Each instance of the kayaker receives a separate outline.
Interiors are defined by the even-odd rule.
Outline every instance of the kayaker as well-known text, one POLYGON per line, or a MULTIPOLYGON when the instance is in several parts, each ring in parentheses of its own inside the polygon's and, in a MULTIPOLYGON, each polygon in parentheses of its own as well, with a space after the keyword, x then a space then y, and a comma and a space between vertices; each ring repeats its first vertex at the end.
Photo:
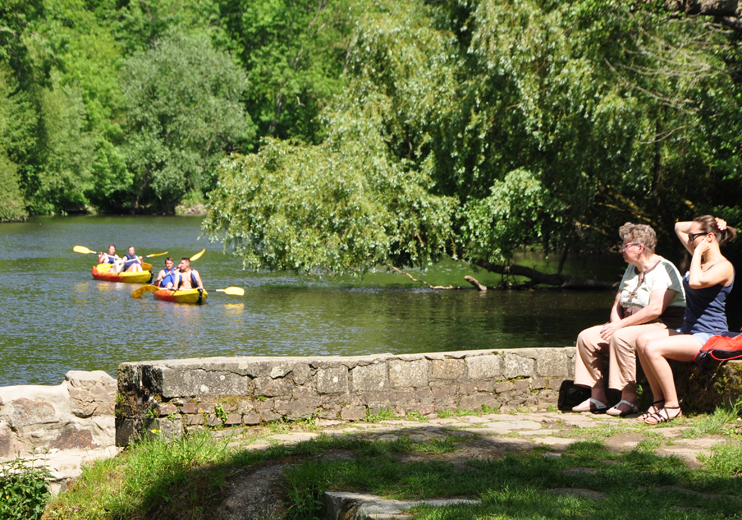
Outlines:
POLYGON ((198 272, 190 268, 190 258, 184 256, 178 266, 178 271, 175 276, 173 287, 176 290, 198 289, 203 291, 204 287, 201 278, 198 272))
POLYGON ((165 258, 165 268, 159 272, 154 284, 164 288, 171 289, 173 286, 175 281, 175 277, 177 273, 177 269, 174 268, 174 260, 170 257, 165 258))
POLYGON ((130 246, 128 249, 128 253, 123 258, 122 266, 122 270, 126 272, 142 272, 142 257, 136 255, 134 246, 130 246))
POLYGON ((121 258, 116 254, 116 249, 115 245, 111 244, 108 248, 108 253, 102 252, 98 254, 98 263, 103 264, 108 263, 113 264, 121 258))

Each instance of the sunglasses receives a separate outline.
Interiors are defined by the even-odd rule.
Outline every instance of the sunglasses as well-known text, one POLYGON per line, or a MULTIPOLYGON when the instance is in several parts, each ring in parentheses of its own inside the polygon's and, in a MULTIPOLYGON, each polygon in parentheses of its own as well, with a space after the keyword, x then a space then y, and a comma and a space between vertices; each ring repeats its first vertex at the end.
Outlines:
POLYGON ((629 247, 642 245, 644 244, 634 243, 624 243, 626 244, 622 244, 620 250, 622 252, 626 251, 629 247))
POLYGON ((711 232, 703 232, 699 233, 688 233, 688 242, 691 243, 699 236, 702 236, 711 234, 711 232))

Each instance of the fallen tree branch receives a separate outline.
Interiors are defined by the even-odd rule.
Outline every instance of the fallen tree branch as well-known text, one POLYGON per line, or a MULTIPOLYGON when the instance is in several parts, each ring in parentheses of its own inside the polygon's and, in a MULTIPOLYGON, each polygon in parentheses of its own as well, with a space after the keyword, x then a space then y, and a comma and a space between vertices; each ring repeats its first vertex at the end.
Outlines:
POLYGON ((473 277, 467 274, 464 278, 465 280, 477 288, 478 291, 485 292, 487 291, 487 287, 481 283, 473 277))
POLYGON ((544 273, 528 267, 517 265, 507 265, 493 264, 482 260, 474 261, 474 264, 491 272, 504 275, 524 276, 531 280, 526 285, 542 284, 560 287, 566 289, 581 289, 585 290, 594 289, 599 289, 603 290, 614 289, 618 288, 618 283, 612 283, 596 280, 584 279, 565 274, 554 274, 544 273))

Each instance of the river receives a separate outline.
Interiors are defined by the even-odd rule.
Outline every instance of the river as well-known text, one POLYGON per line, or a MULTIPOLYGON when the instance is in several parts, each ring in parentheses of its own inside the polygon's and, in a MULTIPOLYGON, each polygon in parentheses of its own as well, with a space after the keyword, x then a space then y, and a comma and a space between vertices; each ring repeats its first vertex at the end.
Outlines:
MULTIPOLYGON (((220 356, 269 356, 356 355, 572 345, 579 330, 606 320, 614 292, 515 291, 475 292, 462 278, 469 273, 488 285, 497 284, 499 277, 450 261, 424 272, 413 270, 414 275, 436 284, 460 284, 465 290, 433 291, 394 273, 378 273, 359 278, 244 271, 240 260, 200 236, 200 217, 88 217, 35 217, 24 223, 0 224, 0 275, 4 281, 0 293, 0 386, 26 384, 60 384, 68 370, 104 370, 115 377, 118 364, 133 361, 220 356), (129 294, 138 286, 94 281, 90 272, 96 257, 72 252, 77 244, 96 250, 103 250, 112 241, 121 253, 131 244, 143 255, 168 251, 171 257, 191 256, 206 247, 206 254, 192 265, 200 271, 210 295, 206 305, 194 306, 155 301, 150 293, 135 301, 129 294), (244 287, 246 295, 236 298, 213 290, 230 286, 244 287)), ((569 267, 583 275, 598 274, 601 279, 619 279, 625 266, 619 257, 587 264, 578 262, 569 267)), ((150 259, 158 271, 165 257, 150 259)))

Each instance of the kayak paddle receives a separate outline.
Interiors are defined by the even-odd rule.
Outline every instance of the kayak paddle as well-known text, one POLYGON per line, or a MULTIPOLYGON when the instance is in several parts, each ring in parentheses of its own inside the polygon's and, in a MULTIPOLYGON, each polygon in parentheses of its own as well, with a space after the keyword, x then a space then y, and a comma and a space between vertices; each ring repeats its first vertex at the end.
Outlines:
POLYGON ((198 253, 191 257, 190 258, 190 262, 198 260, 204 253, 205 251, 205 248, 198 253))
POLYGON ((144 294, 150 292, 157 292, 160 288, 159 286, 151 285, 145 285, 136 289, 132 293, 132 298, 139 298, 144 294))
POLYGON ((165 252, 161 253, 146 255, 145 258, 148 258, 160 256, 164 255, 168 253, 166 250, 165 252))
POLYGON ((77 253, 86 254, 100 254, 97 252, 89 249, 89 248, 82 246, 77 245, 73 247, 73 251, 77 253))
POLYGON ((245 292, 244 289, 237 287, 229 287, 225 289, 218 289, 215 291, 220 292, 224 292, 225 294, 243 296, 245 292))

